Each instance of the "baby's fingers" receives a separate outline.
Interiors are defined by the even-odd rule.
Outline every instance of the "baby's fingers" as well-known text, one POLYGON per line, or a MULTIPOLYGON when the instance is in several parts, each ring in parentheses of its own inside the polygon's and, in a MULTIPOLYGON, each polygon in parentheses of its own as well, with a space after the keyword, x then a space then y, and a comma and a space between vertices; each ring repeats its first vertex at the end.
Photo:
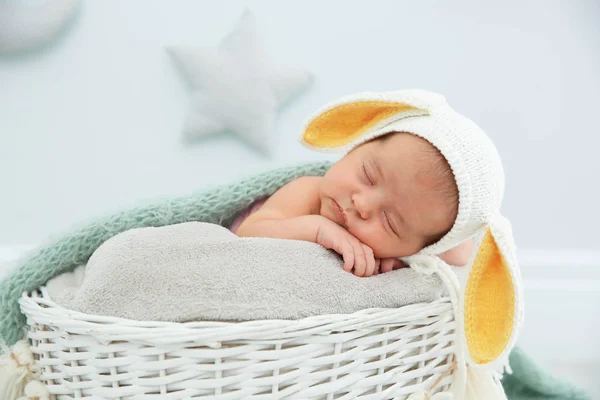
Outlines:
POLYGON ((386 258, 381 261, 381 271, 382 273, 386 273, 392 271, 393 267, 393 259, 391 258, 386 258))
POLYGON ((381 259, 379 258, 375 258, 375 268, 374 275, 378 275, 381 271, 381 259))
POLYGON ((395 270, 406 267, 407 266, 403 261, 399 259, 395 259, 394 266, 393 264, 393 269, 395 270))
POLYGON ((354 274, 359 277, 365 276, 367 269, 367 261, 366 257, 365 250, 361 244, 358 240, 353 241, 354 257, 354 274))
POLYGON ((341 249, 341 254, 343 258, 344 262, 344 266, 343 267, 344 271, 349 272, 351 271, 354 266, 355 262, 355 256, 353 247, 349 241, 343 245, 341 249))
POLYGON ((366 265, 365 266, 365 272, 363 276, 366 277, 372 276, 375 272, 376 270, 376 261, 374 256, 373 251, 369 246, 362 244, 362 247, 364 252, 366 265))
POLYGON ((343 267, 344 271, 348 272, 352 271, 353 267, 354 267, 355 259, 354 251, 351 248, 350 250, 344 251, 342 257, 343 257, 344 265, 343 267))
POLYGON ((381 261, 381 272, 384 273, 389 272, 393 270, 398 269, 404 266, 404 263, 400 260, 396 258, 386 258, 381 261))

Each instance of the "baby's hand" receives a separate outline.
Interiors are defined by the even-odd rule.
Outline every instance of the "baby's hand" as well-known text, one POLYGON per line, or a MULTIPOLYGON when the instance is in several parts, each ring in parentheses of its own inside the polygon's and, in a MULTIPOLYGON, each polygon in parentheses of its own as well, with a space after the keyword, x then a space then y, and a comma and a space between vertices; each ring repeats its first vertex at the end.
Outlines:
POLYGON ((407 265, 398 258, 384 258, 382 259, 377 259, 376 262, 377 267, 375 274, 388 272, 402 268, 407 265))
POLYGON ((348 272, 352 271, 357 277, 368 277, 372 275, 376 272, 378 266, 372 250, 370 247, 361 242, 344 228, 328 220, 324 220, 317 233, 317 243, 324 247, 335 251, 343 257, 344 263, 344 270, 348 272))

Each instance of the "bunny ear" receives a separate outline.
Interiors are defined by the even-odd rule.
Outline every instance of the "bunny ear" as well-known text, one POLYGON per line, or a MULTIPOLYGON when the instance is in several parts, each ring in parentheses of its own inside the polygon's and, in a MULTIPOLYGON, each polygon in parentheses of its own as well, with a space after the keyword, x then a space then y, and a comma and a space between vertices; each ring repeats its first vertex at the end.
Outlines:
POLYGON ((491 223, 482 239, 471 269, 466 286, 464 300, 464 330, 471 361, 477 364, 487 364, 494 361, 509 351, 514 344, 522 319, 522 308, 520 278, 510 224, 503 217, 497 216, 491 223))
POLYGON ((401 101, 369 100, 360 100, 337 105, 326 109, 310 121, 303 134, 301 140, 303 144, 309 147, 323 150, 328 149, 332 150, 339 149, 357 141, 362 137, 366 136, 376 128, 382 127, 389 122, 412 116, 427 115, 428 111, 401 101))

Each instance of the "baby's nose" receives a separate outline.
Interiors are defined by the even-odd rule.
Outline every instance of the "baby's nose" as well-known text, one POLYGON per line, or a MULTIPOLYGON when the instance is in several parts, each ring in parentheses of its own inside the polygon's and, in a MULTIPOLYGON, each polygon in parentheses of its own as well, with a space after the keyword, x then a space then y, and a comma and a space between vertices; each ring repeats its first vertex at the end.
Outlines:
POLYGON ((371 217, 372 211, 373 206, 367 197, 367 196, 359 194, 355 194, 352 196, 352 200, 354 208, 359 215, 361 219, 368 219, 371 217))

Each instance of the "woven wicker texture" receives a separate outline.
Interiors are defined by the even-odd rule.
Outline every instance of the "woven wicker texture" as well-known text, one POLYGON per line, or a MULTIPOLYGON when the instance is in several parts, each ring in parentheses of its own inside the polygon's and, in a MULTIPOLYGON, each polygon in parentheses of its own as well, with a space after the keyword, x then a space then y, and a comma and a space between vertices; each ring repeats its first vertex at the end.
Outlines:
POLYGON ((33 352, 40 361, 43 372, 40 380, 46 384, 56 399, 181 399, 200 398, 223 399, 404 399, 410 394, 430 389, 432 393, 447 388, 452 378, 447 374, 453 362, 455 327, 450 300, 445 298, 432 303, 411 305, 395 309, 371 309, 348 315, 326 315, 291 321, 273 320, 236 323, 216 322, 171 323, 133 321, 111 317, 92 316, 65 309, 53 303, 43 288, 21 298, 21 307, 27 317, 33 352))

